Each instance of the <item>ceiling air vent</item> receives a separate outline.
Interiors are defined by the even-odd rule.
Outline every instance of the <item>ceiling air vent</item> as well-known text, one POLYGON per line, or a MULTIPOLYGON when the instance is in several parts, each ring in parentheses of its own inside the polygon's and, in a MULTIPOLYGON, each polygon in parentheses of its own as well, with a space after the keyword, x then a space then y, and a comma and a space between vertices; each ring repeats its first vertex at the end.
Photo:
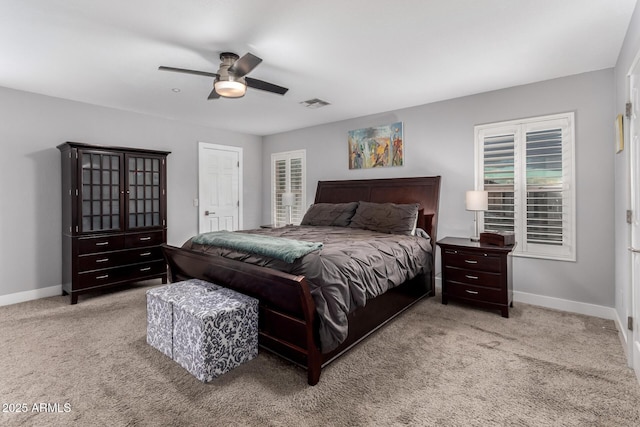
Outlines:
POLYGON ((301 102, 300 103, 300 104, 308 108, 313 109, 317 109, 325 106, 330 105, 330 103, 317 98, 312 99, 301 102))

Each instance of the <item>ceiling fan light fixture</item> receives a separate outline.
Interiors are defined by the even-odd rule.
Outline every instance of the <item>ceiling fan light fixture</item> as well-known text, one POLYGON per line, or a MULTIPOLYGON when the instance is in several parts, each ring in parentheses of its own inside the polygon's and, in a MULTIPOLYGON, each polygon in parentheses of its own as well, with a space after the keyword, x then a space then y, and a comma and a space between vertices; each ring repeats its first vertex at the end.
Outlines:
POLYGON ((207 98, 209 100, 214 100, 222 97, 227 98, 239 98, 245 95, 247 87, 276 94, 284 95, 289 89, 268 82, 245 76, 261 63, 262 59, 250 53, 246 53, 242 58, 236 54, 228 52, 223 52, 220 55, 221 64, 217 73, 164 66, 158 66, 159 71, 160 70, 191 74, 214 78, 213 87, 207 98))
POLYGON ((246 85, 241 82, 237 81, 227 80, 219 80, 214 83, 215 90, 221 97, 234 98, 238 98, 244 96, 246 92, 246 85))

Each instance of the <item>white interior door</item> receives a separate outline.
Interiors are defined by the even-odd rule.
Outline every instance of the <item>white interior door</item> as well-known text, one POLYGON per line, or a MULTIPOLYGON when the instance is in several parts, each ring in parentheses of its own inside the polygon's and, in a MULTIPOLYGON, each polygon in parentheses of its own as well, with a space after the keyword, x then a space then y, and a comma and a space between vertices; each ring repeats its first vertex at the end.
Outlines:
POLYGON ((242 193, 242 148, 225 146, 205 143, 199 143, 199 233, 224 230, 234 231, 242 227, 241 215, 242 209, 240 197, 242 193))
POLYGON ((633 319, 632 324, 633 328, 630 348, 633 366, 640 380, 640 260, 640 136, 640 98, 639 94, 640 88, 640 55, 630 74, 630 99, 632 106, 629 127, 629 140, 630 176, 631 207, 633 214, 633 219, 631 225, 631 261, 632 265, 631 272, 630 300, 631 304, 629 311, 633 319))

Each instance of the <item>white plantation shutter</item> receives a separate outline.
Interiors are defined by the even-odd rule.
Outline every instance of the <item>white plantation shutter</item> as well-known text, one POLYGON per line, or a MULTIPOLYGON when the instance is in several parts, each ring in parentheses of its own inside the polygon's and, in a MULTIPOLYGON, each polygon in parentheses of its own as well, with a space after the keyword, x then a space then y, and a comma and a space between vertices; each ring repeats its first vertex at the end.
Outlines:
POLYGON ((272 221, 274 225, 279 226, 287 224, 288 214, 288 208, 282 204, 282 194, 292 192, 294 202, 291 208, 291 222, 294 224, 299 224, 306 211, 305 207, 306 203, 305 190, 306 186, 305 171, 305 150, 299 150, 290 152, 276 153, 272 154, 272 221))
POLYGON ((517 255, 575 261, 575 210, 574 169, 574 113, 567 113, 558 115, 476 126, 476 149, 478 165, 477 171, 479 187, 489 192, 489 209, 484 213, 484 230, 514 231, 518 245, 513 253, 517 255))
POLYGON ((515 210, 514 193, 515 161, 514 154, 515 132, 487 136, 483 138, 484 174, 484 190, 488 191, 488 210, 484 214, 484 229, 490 230, 514 232, 514 220, 515 210))

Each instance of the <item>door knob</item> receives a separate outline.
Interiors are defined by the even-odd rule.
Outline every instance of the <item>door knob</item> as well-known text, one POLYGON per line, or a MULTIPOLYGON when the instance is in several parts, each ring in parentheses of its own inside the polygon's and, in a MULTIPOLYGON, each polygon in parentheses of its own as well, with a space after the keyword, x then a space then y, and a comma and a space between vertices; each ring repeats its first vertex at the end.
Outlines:
POLYGON ((211 214, 215 214, 215 212, 211 212, 207 210, 204 212, 205 216, 209 216, 211 214))

